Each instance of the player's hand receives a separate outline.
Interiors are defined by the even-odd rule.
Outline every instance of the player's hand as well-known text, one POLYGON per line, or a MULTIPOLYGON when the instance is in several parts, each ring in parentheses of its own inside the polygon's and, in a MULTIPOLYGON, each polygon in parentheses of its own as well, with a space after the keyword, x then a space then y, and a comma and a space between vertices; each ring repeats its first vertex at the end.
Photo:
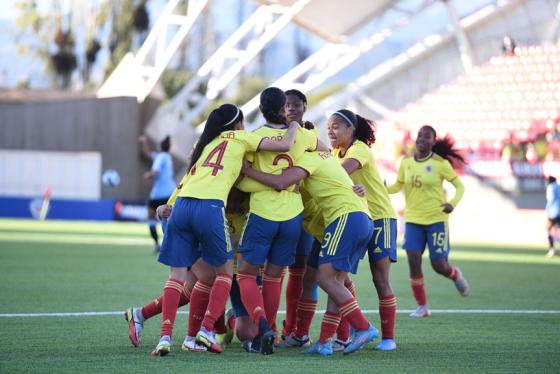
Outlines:
POLYGON ((145 179, 149 179, 148 180, 152 178, 153 177, 151 171, 147 171, 149 172, 145 172, 143 175, 143 178, 145 179))
POLYGON ((148 142, 148 139, 146 135, 143 135, 139 136, 139 140, 138 138, 139 143, 144 144, 148 142))
POLYGON ((442 209, 443 212, 448 214, 452 212, 454 209, 453 205, 452 205, 449 203, 445 203, 441 205, 442 209))
POLYGON ((168 204, 164 204, 157 207, 156 212, 158 216, 160 219, 167 218, 170 216, 172 210, 172 206, 168 204))
POLYGON ((356 184, 353 186, 353 190, 358 196, 363 197, 365 196, 366 192, 366 188, 361 184, 356 184))

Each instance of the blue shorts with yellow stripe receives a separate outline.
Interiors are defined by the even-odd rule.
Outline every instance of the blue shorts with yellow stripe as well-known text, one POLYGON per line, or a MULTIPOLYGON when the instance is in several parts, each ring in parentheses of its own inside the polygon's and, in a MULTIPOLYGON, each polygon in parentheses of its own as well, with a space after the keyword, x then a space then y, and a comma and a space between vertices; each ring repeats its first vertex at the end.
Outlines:
POLYGON ((355 274, 357 271, 359 260, 364 257, 369 242, 373 234, 373 223, 367 214, 360 212, 353 212, 342 215, 329 224, 325 230, 319 255, 319 265, 327 263, 331 263, 334 269, 345 272, 350 272, 355 274))
POLYGON ((275 265, 282 266, 288 266, 293 264, 295 260, 295 253, 301 231, 303 216, 302 212, 295 217, 285 221, 276 221, 268 220, 253 213, 249 213, 246 223, 238 248, 238 253, 241 253, 244 260, 249 263, 255 265, 262 265, 267 261, 275 265))
POLYGON ((206 262, 214 266, 218 266, 233 258, 233 248, 223 202, 219 200, 210 200, 179 197, 174 204, 171 215, 169 218, 158 261, 172 267, 190 267, 201 257, 206 262))
POLYGON ((448 227, 447 222, 439 222, 428 225, 423 225, 406 222, 405 227, 403 249, 410 251, 419 251, 423 253, 427 244, 429 249, 430 259, 435 260, 448 257, 450 249, 448 227))
POLYGON ((374 231, 372 238, 368 245, 368 256, 370 262, 376 262, 388 256, 391 262, 397 262, 397 220, 390 218, 381 218, 373 221, 374 231))

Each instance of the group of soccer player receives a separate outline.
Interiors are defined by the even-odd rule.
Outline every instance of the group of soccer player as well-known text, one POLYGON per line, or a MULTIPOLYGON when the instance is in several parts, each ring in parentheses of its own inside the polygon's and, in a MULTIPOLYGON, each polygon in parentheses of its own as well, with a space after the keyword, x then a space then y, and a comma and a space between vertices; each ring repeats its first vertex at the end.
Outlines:
POLYGON ((459 269, 449 263, 449 241, 447 218, 462 197, 464 188, 453 167, 465 162, 449 138, 438 138, 434 129, 426 124, 418 131, 415 154, 401 160, 396 183, 386 186, 380 176, 370 148, 375 141, 374 123, 346 109, 337 110, 328 119, 329 146, 319 141, 314 125, 303 120, 307 104, 306 96, 298 90, 285 91, 270 86, 260 94, 260 110, 267 123, 253 132, 244 131, 243 112, 233 104, 224 104, 210 113, 203 131, 192 153, 188 171, 166 204, 157 208, 158 217, 168 220, 158 261, 170 267, 170 274, 159 297, 141 308, 130 308, 125 312, 132 344, 138 348, 144 322, 155 315, 162 313, 161 336, 152 356, 164 356, 171 352, 173 327, 178 307, 190 303, 187 335, 182 345, 184 351, 220 353, 234 331, 248 352, 272 354, 276 347, 303 347, 308 354, 330 355, 339 350, 350 355, 378 337, 378 331, 365 317, 357 302, 353 283, 349 275, 357 272, 359 262, 367 252, 374 286, 378 296, 382 338, 375 348, 381 350, 395 350, 396 297, 389 281, 391 263, 397 260, 397 218, 388 195, 404 189, 406 204, 404 215, 406 224, 403 247, 407 252, 412 290, 419 307, 411 317, 428 317, 429 313, 421 266, 422 256, 427 243, 432 266, 436 272, 452 280, 462 296, 468 295, 469 286, 459 269), (317 305, 317 287, 327 293, 328 299, 318 339, 311 343, 309 330, 317 305), (286 276, 286 317, 279 332, 276 323, 283 280, 286 276), (454 198, 447 202, 443 189, 443 179, 455 186, 454 198), (231 301, 232 309, 225 312, 228 296, 231 301))

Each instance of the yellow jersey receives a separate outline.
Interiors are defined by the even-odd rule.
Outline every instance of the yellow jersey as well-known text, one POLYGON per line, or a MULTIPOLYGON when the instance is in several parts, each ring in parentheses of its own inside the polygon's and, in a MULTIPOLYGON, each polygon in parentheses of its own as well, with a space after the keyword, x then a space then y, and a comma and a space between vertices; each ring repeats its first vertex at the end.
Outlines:
POLYGON ((336 219, 344 214, 354 212, 363 212, 370 216, 368 210, 366 200, 357 196, 353 190, 353 183, 348 174, 334 158, 330 152, 307 152, 296 161, 296 166, 301 168, 307 171, 309 175, 305 180, 305 189, 321 209, 323 213, 323 220, 326 227, 336 219))
POLYGON ((321 209, 315 200, 311 196, 306 189, 305 180, 300 183, 300 191, 304 207, 303 214, 303 220, 302 224, 304 229, 307 233, 311 235, 320 242, 322 241, 322 237, 324 233, 325 227, 323 217, 323 213, 321 209))
MULTIPOLYGON (((301 213, 303 209, 303 205, 299 193, 290 189, 279 191, 272 189, 268 189, 263 191, 252 192, 250 202, 250 211, 255 214, 269 220, 276 221, 285 221, 291 219, 301 213)), ((257 152, 252 155, 253 161, 252 167, 263 172, 279 175, 283 169, 293 166, 296 160, 309 150, 315 150, 317 146, 317 137, 315 133, 309 130, 303 128, 299 128, 297 133, 295 142, 290 151, 285 153, 271 152, 257 152)), ((275 129, 267 126, 263 126, 253 132, 263 138, 276 139, 281 140, 285 135, 288 129, 275 129)))
POLYGON ((448 220, 448 215, 442 211, 442 204, 446 203, 446 197, 443 188, 443 181, 446 180, 452 183, 456 189, 454 198, 449 203, 455 207, 463 196, 464 191, 464 187, 460 180, 453 169, 449 161, 436 154, 432 154, 428 159, 420 161, 416 161, 413 156, 405 157, 401 162, 399 166, 396 183, 387 187, 389 193, 394 193, 400 191, 404 185, 405 203, 404 217, 406 222, 427 225, 448 220))
POLYGON ((205 146, 199 159, 183 179, 180 184, 180 191, 177 195, 181 197, 190 197, 200 199, 211 199, 222 200, 226 206, 227 202, 227 197, 240 172, 244 156, 246 152, 256 152, 263 137, 257 134, 240 130, 236 131, 224 131, 220 135, 205 146))
POLYGON ((340 148, 336 148, 332 150, 333 155, 342 164, 345 160, 354 159, 360 164, 359 168, 349 175, 355 184, 362 184, 366 189, 366 198, 370 214, 374 220, 385 218, 396 218, 396 214, 392 206, 388 193, 384 184, 380 177, 373 155, 369 147, 362 141, 356 140, 347 150, 343 156, 340 152, 340 148))

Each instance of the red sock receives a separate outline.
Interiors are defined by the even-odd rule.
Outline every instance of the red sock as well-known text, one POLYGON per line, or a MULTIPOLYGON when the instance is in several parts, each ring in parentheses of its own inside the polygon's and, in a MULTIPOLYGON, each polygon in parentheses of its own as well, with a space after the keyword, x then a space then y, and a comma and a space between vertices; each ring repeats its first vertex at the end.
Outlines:
POLYGON ((397 300, 394 294, 380 297, 379 304, 379 311, 381 323, 382 339, 394 339, 395 335, 396 309, 397 300))
MULTIPOLYGON (((151 302, 142 307, 141 313, 145 320, 149 319, 156 315, 160 314, 162 311, 162 306, 163 294, 151 302)), ((178 306, 179 308, 189 303, 190 299, 191 290, 187 288, 186 284, 185 284, 182 292, 180 298, 178 306)))
MULTIPOLYGON (((338 339, 342 341, 346 341, 349 339, 350 335, 350 325, 346 318, 342 317, 340 322, 336 331, 337 336, 337 340, 338 339)), ((351 293, 354 298, 355 298, 355 289, 354 284, 351 279, 347 282, 345 282, 345 286, 351 293)))
POLYGON ((338 306, 341 313, 355 330, 365 330, 369 328, 369 322, 364 316, 354 297, 338 305, 338 306))
POLYGON ((326 311, 322 321, 320 333, 319 342, 323 344, 330 339, 331 339, 337 329, 339 323, 341 319, 341 314, 329 311, 326 311))
POLYGON ((256 283, 256 275, 239 271, 237 273, 237 280, 240 290, 242 302, 253 321, 257 326, 261 316, 266 318, 264 307, 263 297, 256 283))
POLYGON ((183 287, 183 282, 173 278, 169 278, 165 284, 163 291, 162 306, 162 314, 161 337, 166 335, 171 337, 180 297, 183 287))
POLYGON ((296 336, 300 338, 304 337, 309 335, 310 326, 316 310, 317 304, 317 300, 300 300, 298 303, 297 313, 296 332, 296 336))
MULTIPOLYGON (((218 273, 217 275, 210 294, 210 298, 202 325, 206 330, 210 331, 214 330, 215 321, 223 314, 230 293, 232 280, 232 275, 225 273, 218 273)), ((224 329, 225 331, 225 324, 224 329)))
POLYGON ((264 274, 263 279, 263 289, 262 294, 264 306, 268 324, 271 326, 275 325, 278 310, 280 301, 281 291, 281 285, 282 277, 274 277, 264 274))
POLYGON ((231 330, 235 330, 235 316, 233 313, 228 320, 227 322, 226 320, 227 325, 231 330))
POLYGON ((212 289, 212 285, 199 280, 196 283, 192 291, 191 296, 191 302, 189 310, 189 314, 188 331, 187 335, 193 337, 197 334, 199 330, 205 315, 208 305, 210 297, 210 293, 212 289))
POLYGON ((216 334, 225 334, 227 331, 225 321, 225 313, 222 313, 215 322, 214 327, 216 334))
POLYGON ((419 276, 415 277, 411 277, 410 280, 412 291, 418 305, 427 305, 427 301, 424 284, 424 280, 423 276, 419 276))
POLYGON ((451 271, 449 275, 446 277, 454 281, 456 281, 459 275, 455 266, 451 266, 451 271))
POLYGON ((282 333, 283 336, 287 336, 295 330, 296 324, 298 302, 301 296, 303 285, 303 276, 305 271, 305 267, 289 267, 289 275, 286 290, 286 316, 282 333))

